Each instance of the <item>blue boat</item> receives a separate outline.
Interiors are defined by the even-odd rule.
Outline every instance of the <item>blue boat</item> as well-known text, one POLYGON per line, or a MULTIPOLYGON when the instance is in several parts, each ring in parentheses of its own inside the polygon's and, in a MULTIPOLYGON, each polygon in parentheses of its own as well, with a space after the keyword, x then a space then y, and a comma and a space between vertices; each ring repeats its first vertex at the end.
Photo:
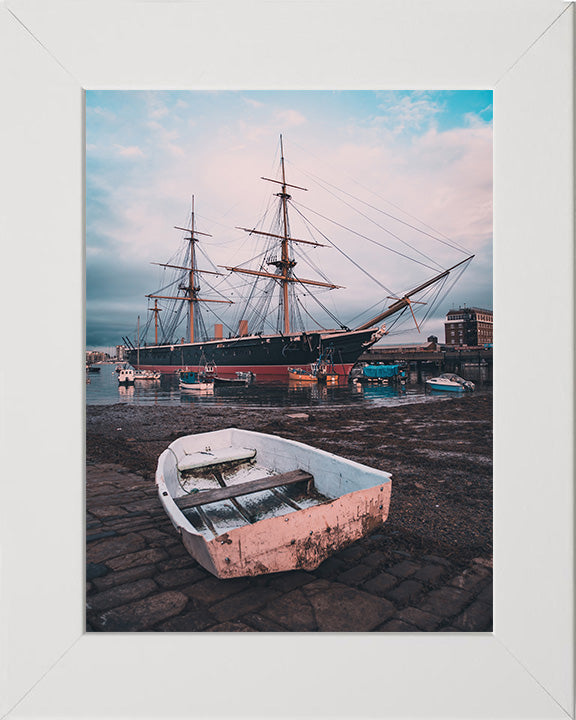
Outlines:
POLYGON ((179 389, 192 390, 207 390, 213 388, 213 380, 202 377, 200 375, 197 371, 184 371, 180 373, 179 384, 179 389))

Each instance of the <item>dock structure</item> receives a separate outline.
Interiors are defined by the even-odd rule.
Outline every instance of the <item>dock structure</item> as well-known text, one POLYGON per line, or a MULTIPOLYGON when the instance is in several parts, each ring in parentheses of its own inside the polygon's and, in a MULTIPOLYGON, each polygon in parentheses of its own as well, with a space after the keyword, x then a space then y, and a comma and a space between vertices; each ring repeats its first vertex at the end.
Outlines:
POLYGON ((472 370, 488 382, 492 382, 492 368, 493 348, 482 346, 461 346, 441 345, 435 342, 431 342, 425 345, 375 345, 360 356, 359 362, 378 363, 408 363, 411 369, 415 369, 419 378, 424 364, 432 364, 438 372, 453 372, 459 374, 463 372, 465 368, 472 370))

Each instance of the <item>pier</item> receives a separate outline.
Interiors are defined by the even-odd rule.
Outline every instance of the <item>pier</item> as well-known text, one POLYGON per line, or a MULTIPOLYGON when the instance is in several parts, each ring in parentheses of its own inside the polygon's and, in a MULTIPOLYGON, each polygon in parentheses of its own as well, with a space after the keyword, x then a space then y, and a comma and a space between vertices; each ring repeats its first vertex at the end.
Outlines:
POLYGON ((374 346, 360 356, 359 362, 376 363, 408 363, 411 370, 415 370, 420 382, 422 370, 426 366, 432 366, 434 373, 452 372, 466 375, 469 379, 492 383, 493 353, 493 348, 480 346, 453 346, 430 343, 422 346, 405 345, 393 346, 374 346))

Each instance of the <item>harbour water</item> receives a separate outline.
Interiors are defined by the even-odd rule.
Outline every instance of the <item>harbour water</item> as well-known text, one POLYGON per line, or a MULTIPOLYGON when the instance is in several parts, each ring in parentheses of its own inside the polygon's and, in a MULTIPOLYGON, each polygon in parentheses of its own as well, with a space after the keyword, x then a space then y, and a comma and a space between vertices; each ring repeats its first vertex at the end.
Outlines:
POLYGON ((180 390, 177 375, 163 375, 159 381, 137 381, 133 386, 119 386, 114 364, 101 364, 99 372, 87 373, 86 400, 87 405, 109 405, 120 403, 139 405, 178 405, 195 404, 226 407, 278 407, 345 406, 363 404, 374 406, 396 406, 408 404, 444 400, 457 400, 460 394, 427 392, 424 383, 425 375, 418 384, 413 377, 405 387, 346 383, 342 385, 330 386, 319 384, 295 384, 287 380, 274 383, 259 384, 258 380, 247 386, 233 386, 217 385, 207 390, 180 390))

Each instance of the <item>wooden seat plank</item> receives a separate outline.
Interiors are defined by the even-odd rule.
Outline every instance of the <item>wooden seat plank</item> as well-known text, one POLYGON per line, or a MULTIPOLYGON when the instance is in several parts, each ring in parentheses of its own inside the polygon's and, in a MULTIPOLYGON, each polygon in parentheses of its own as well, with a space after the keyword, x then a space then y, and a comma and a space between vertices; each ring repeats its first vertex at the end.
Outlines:
POLYGON ((294 484, 300 482, 313 482, 313 476, 308 472, 301 470, 296 470, 287 473, 269 476, 251 481, 215 489, 202 491, 173 499, 180 509, 195 507, 266 490, 281 486, 294 484))

